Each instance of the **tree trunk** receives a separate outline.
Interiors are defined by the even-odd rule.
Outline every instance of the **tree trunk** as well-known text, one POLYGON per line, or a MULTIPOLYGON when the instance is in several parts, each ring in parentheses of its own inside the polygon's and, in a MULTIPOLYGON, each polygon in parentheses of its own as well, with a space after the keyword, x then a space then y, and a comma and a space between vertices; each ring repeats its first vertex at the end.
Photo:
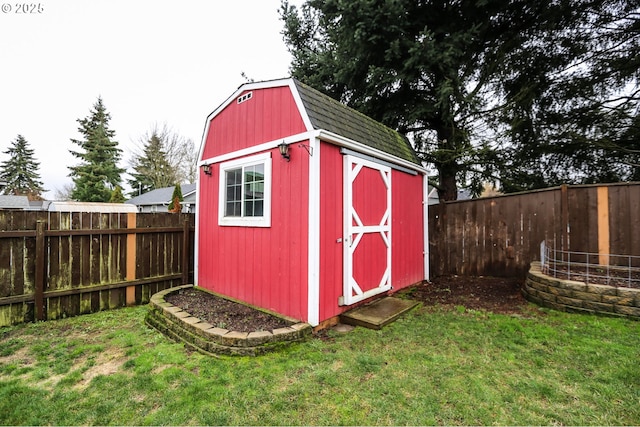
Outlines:
POLYGON ((457 192, 456 175, 455 171, 451 172, 450 167, 443 165, 439 169, 439 184, 438 193, 440 201, 448 201, 457 200, 457 192))
POLYGON ((439 184, 438 193, 440 201, 448 201, 457 200, 457 187, 456 176, 459 169, 455 154, 456 150, 455 131, 444 124, 436 130, 440 148, 444 154, 440 156, 441 161, 436 163, 439 174, 439 184))

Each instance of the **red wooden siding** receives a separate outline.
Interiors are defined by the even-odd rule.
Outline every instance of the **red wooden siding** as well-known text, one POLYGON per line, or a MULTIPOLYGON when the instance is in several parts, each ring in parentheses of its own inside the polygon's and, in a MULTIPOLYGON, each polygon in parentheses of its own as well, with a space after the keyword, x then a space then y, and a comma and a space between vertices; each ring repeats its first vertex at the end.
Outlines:
POLYGON ((343 246, 340 241, 343 237, 343 188, 342 175, 343 159, 338 147, 323 142, 321 146, 320 169, 320 294, 319 302, 320 304, 319 317, 321 321, 337 315, 344 311, 344 307, 338 307, 338 300, 342 293, 343 269, 343 246))
MULTIPOLYGON (((343 238, 343 158, 338 147, 322 142, 321 150, 320 167, 320 303, 319 317, 321 321, 338 315, 354 306, 338 306, 338 300, 343 291, 343 244, 336 241, 343 238)), ((424 240, 422 175, 413 176, 393 169, 392 174, 392 269, 391 274, 394 290, 398 290, 421 281, 424 277, 424 240)), ((366 216, 368 220, 377 215, 379 220, 380 213, 366 212, 366 216)), ((381 266, 369 265, 372 271, 381 266)), ((383 251, 382 243, 378 250, 383 251)), ((356 205, 362 201, 355 201, 356 205)))
POLYGON ((252 227, 218 226, 218 193, 219 165, 213 165, 211 177, 201 175, 200 197, 198 286, 302 320, 307 320, 308 238, 308 177, 309 169, 308 154, 300 155, 295 147, 291 162, 287 162, 281 158, 277 149, 272 150, 272 199, 271 228, 252 227))
POLYGON ((395 291, 424 280, 424 243, 423 194, 423 179, 422 175, 413 176, 393 169, 392 174, 392 282, 395 291))
POLYGON ((235 99, 213 119, 210 125, 203 154, 203 159, 208 159, 213 157, 300 133, 305 132, 305 127, 290 90, 288 86, 254 90, 250 99, 239 104, 235 99))

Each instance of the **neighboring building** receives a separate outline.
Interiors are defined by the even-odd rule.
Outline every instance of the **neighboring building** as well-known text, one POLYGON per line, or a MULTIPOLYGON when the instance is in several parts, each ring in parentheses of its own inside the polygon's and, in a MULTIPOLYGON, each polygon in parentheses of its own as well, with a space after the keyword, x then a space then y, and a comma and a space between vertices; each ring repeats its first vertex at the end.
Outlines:
POLYGON ((375 297, 410 286, 428 278, 427 197, 426 173, 408 140, 397 132, 293 79, 244 84, 208 117, 200 151, 196 231, 196 285, 209 290, 316 325, 335 321, 340 314, 375 297))
POLYGON ((30 210, 41 211, 48 211, 51 201, 43 200, 39 200, 35 201, 29 201, 30 209, 30 210))
MULTIPOLYGON (((438 192, 436 188, 432 186, 429 186, 428 200, 428 204, 431 205, 439 204, 440 202, 438 192)), ((464 200, 468 200, 472 199, 472 194, 470 190, 466 189, 458 189, 457 194, 457 201, 464 200)))
POLYGON ((5 195, 0 195, 0 210, 30 210, 30 204, 27 196, 5 195))
MULTIPOLYGON (((168 207, 171 202, 171 199, 175 186, 153 190, 130 199, 124 203, 134 205, 139 213, 162 212, 168 212, 168 207)), ((185 184, 180 186, 184 200, 181 202, 182 208, 182 213, 190 213, 195 212, 196 196, 196 184, 185 184)))
POLYGON ((436 188, 431 186, 428 186, 428 205, 432 205, 440 203, 439 202, 439 197, 438 192, 436 188))

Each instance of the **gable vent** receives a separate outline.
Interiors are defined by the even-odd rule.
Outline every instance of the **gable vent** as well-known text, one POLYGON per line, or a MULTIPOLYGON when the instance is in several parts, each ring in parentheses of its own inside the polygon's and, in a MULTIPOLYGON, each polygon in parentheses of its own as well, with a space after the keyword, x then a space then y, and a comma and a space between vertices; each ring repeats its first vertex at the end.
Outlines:
POLYGON ((237 98, 237 103, 239 104, 244 102, 252 98, 252 92, 249 92, 237 98))

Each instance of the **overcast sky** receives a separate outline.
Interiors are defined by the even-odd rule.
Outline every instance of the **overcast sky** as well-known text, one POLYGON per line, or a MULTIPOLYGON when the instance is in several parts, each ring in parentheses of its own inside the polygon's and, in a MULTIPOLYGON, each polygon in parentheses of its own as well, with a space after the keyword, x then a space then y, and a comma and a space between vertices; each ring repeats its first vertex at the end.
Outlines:
MULTIPOLYGON (((47 190, 46 197, 53 198, 55 190, 71 182, 67 167, 78 163, 68 150, 79 148, 70 142, 70 138, 79 138, 77 119, 88 116, 99 95, 112 117, 111 126, 124 152, 122 166, 126 167, 134 143, 156 123, 169 125, 175 132, 200 144, 206 117, 245 81, 241 73, 256 81, 287 77, 291 58, 283 41, 279 16, 280 0, 128 0, 45 0, 38 3, 19 3, 0 0, 0 161, 8 158, 4 153, 19 133, 27 139, 41 167, 40 173, 47 190), (24 11, 22 4, 39 6, 24 11)), ((303 0, 289 2, 299 5, 303 0)))

